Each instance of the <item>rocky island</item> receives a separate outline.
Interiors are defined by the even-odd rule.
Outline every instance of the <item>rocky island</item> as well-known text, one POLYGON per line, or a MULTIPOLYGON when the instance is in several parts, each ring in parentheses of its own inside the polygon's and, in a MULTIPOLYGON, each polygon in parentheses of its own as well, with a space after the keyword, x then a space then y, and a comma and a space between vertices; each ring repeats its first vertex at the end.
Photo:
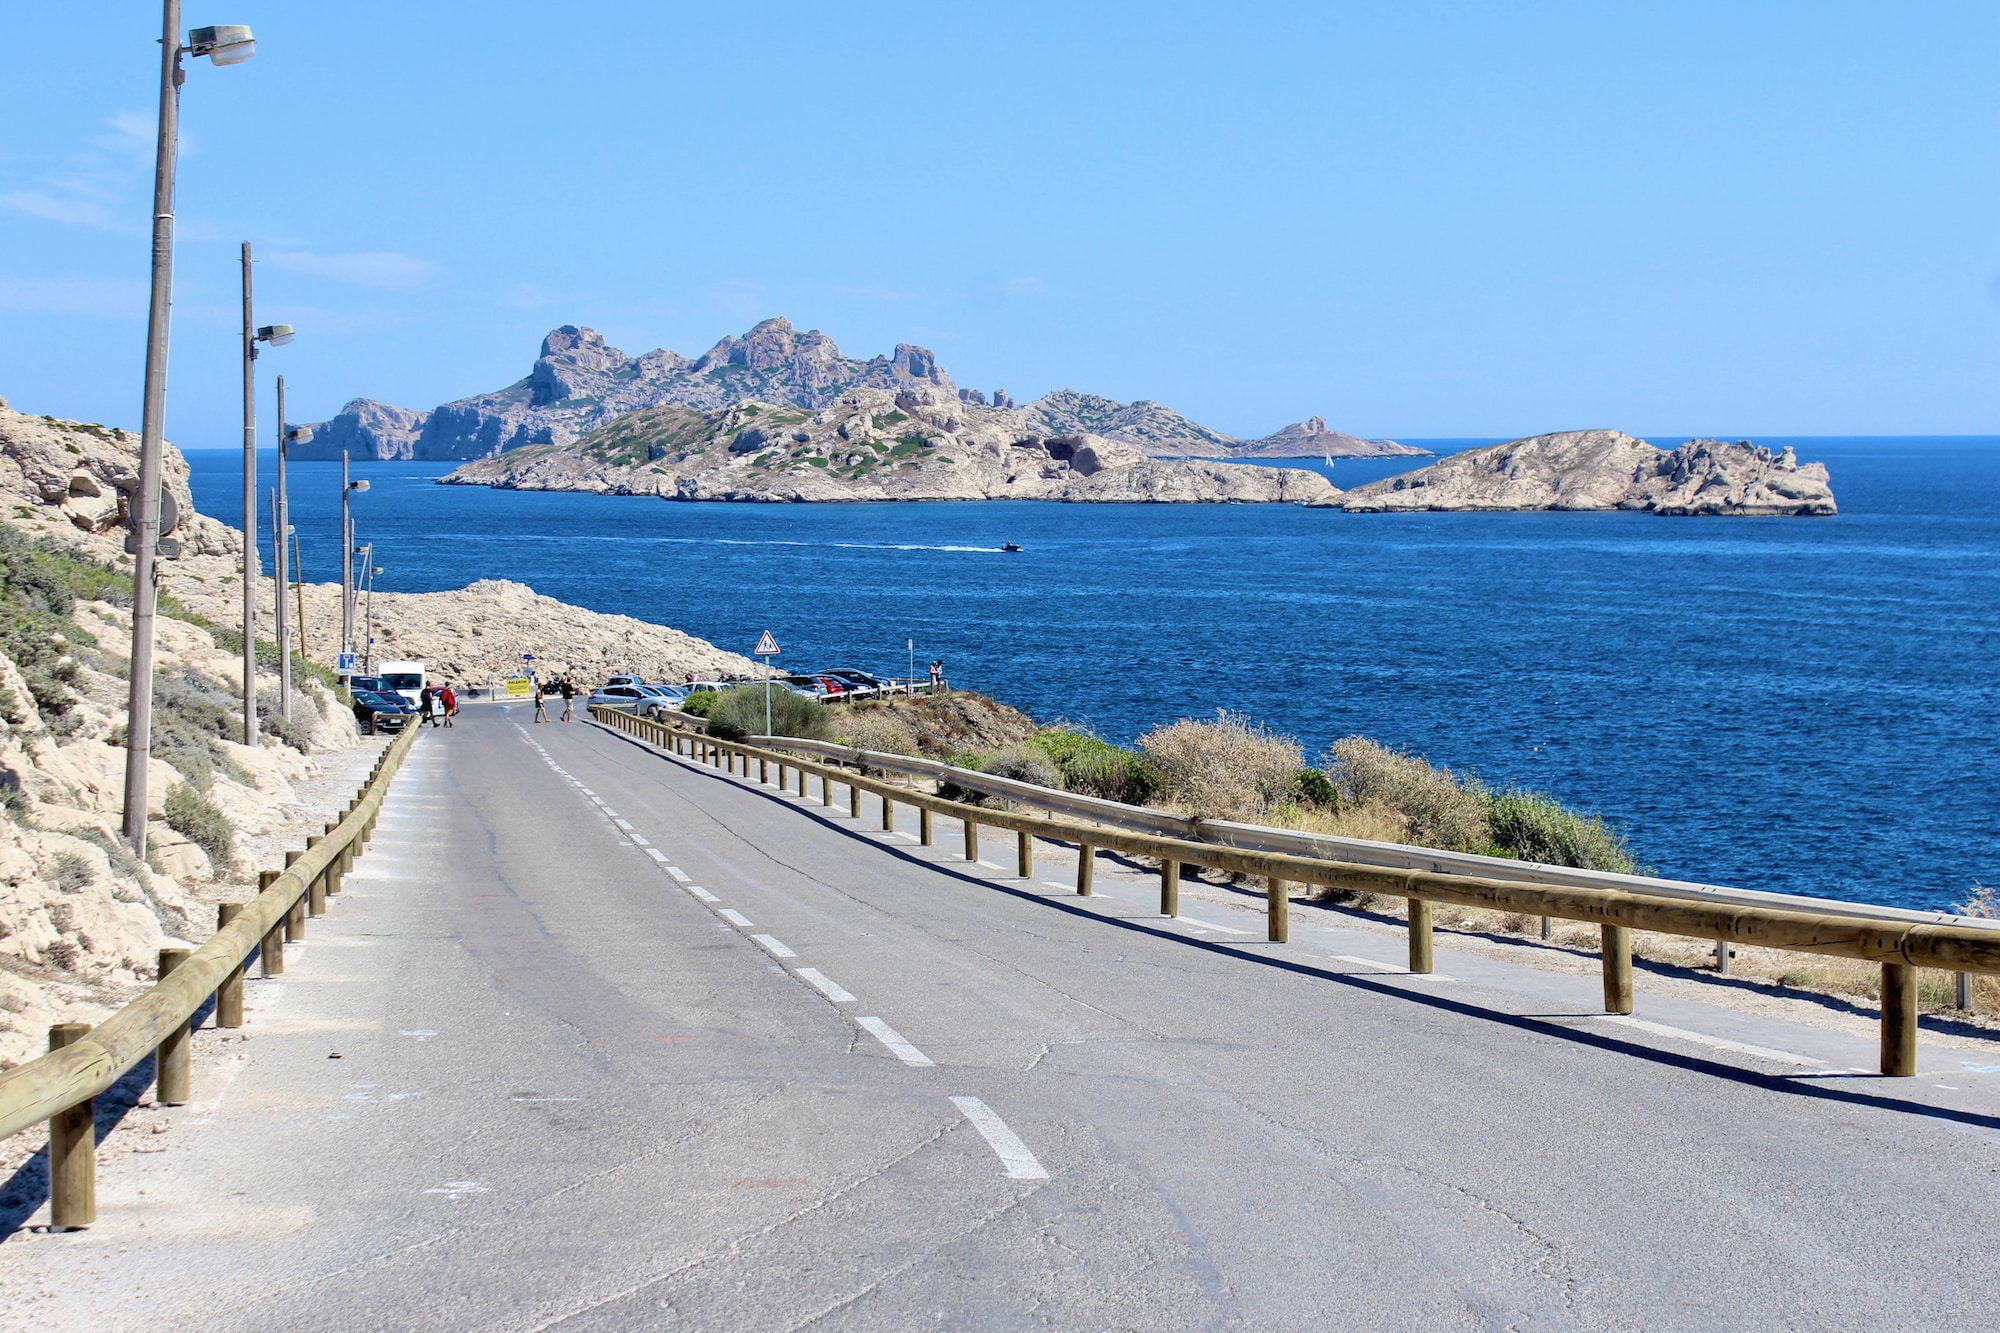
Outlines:
POLYGON ((1429 511, 1634 510, 1666 515, 1823 516, 1838 512, 1823 463, 1800 464, 1789 447, 1776 455, 1747 441, 1691 440, 1670 451, 1615 430, 1586 430, 1548 434, 1465 451, 1413 472, 1355 488, 1342 494, 1339 505, 1348 512, 1429 511))
POLYGON ((1317 472, 1237 463, 1152 458, 1120 440, 1089 433, 1042 435, 1023 411, 977 405, 936 388, 869 388, 852 389, 821 410, 751 400, 716 412, 666 405, 627 413, 570 445, 527 445, 462 465, 442 482, 525 490, 581 491, 687 500, 764 501, 848 501, 1017 499, 1112 502, 1284 502, 1326 505, 1337 503, 1339 492, 1317 472))
POLYGON ((314 440, 297 448, 301 458, 476 459, 531 445, 570 445, 629 411, 674 406, 711 414, 749 402, 816 411, 832 407, 847 393, 866 389, 927 394, 937 403, 1013 413, 1018 434, 1042 436, 1096 435, 1150 456, 1207 458, 1426 455, 1425 449, 1328 431, 1321 417, 1248 442, 1201 425, 1154 401, 1127 403, 1066 388, 1019 406, 1008 392, 958 388, 927 348, 899 343, 892 354, 864 360, 848 357, 818 329, 800 333, 786 320, 774 317, 692 359, 664 348, 630 357, 590 328, 565 324, 546 335, 531 373, 510 386, 420 412, 358 397, 332 419, 314 425, 314 440))

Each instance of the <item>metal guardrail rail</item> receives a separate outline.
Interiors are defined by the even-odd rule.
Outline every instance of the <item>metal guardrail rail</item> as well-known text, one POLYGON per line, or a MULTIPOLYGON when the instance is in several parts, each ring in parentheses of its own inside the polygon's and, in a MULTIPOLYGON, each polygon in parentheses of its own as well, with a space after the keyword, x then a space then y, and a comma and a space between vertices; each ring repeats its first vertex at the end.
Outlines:
POLYGON ((340 893, 341 881, 371 837, 384 797, 420 729, 411 726, 384 750, 340 820, 309 838, 306 850, 287 852, 285 870, 260 872, 260 894, 249 903, 220 906, 217 931, 197 949, 163 948, 157 984, 94 1027, 81 1023, 57 1024, 50 1031, 50 1053, 0 1075, 0 1139, 47 1120, 50 1128, 49 1163, 52 1226, 60 1230, 84 1227, 95 1221, 93 1100, 149 1054, 157 1054, 156 1099, 162 1105, 184 1104, 191 1097, 190 1020, 213 995, 218 1028, 242 1026, 242 981, 251 953, 260 950, 264 976, 283 972, 283 942, 303 939, 307 918, 325 914, 327 895, 340 893))
POLYGON ((898 802, 920 811, 920 843, 931 844, 934 813, 959 820, 964 828, 967 860, 977 860, 982 825, 1016 832, 1018 874, 1032 875, 1034 838, 1078 846, 1077 893, 1090 894, 1095 851, 1106 848, 1159 861, 1162 915, 1177 916, 1180 866, 1205 866, 1266 879, 1269 939, 1289 939, 1289 884, 1306 883, 1406 898, 1409 905, 1409 971, 1428 974, 1432 969, 1432 906, 1440 902, 1598 924, 1601 930, 1601 965, 1606 1012, 1632 1013, 1631 929, 1878 962, 1882 969, 1881 1070, 1891 1076, 1916 1073, 1917 968, 1927 967, 1966 974, 2000 974, 2000 922, 1585 871, 1175 816, 914 759, 789 738, 753 738, 755 743, 722 741, 688 725, 593 708, 597 720, 714 767, 758 764, 758 781, 768 783, 774 763, 781 790, 793 774, 803 797, 809 775, 820 778, 822 801, 830 807, 834 782, 848 786, 851 815, 860 817, 863 790, 881 797, 886 827, 898 802), (839 764, 942 780, 1051 814, 979 806, 907 789, 839 764))

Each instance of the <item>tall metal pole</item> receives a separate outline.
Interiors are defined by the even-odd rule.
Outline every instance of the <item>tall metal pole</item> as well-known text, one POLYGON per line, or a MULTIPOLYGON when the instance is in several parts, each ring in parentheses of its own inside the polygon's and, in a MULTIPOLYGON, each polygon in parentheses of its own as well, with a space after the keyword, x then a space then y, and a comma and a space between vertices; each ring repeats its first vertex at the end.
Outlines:
POLYGON ((286 598, 287 590, 289 526, 288 516, 286 466, 288 446, 286 431, 284 376, 279 375, 276 382, 278 429, 277 486, 274 522, 274 540, 276 551, 274 570, 276 609, 275 623, 280 665, 280 716, 289 722, 292 687, 292 664, 289 635, 289 615, 286 598))
POLYGON ((343 449, 341 482, 342 486, 341 527, 342 553, 342 622, 341 653, 351 653, 353 648, 352 615, 352 533, 350 511, 349 455, 343 449))
POLYGON ((244 450, 242 484, 243 502, 243 641, 244 744, 257 746, 255 607, 258 577, 255 492, 256 483, 254 385, 254 362, 257 354, 252 296, 252 258, 250 242, 244 241, 241 246, 243 342, 243 410, 244 450))
POLYGON ((127 724, 127 752, 122 831, 137 856, 145 853, 156 598, 155 563, 164 436, 164 417, 172 284, 174 184, 181 49, 179 0, 163 0, 162 53, 152 238, 151 285, 143 399, 138 486, 131 500, 131 529, 135 535, 133 621, 127 724))
POLYGON ((372 591, 373 579, 377 571, 373 564, 372 542, 366 547, 365 566, 367 584, 366 605, 364 616, 364 674, 372 674, 372 646, 373 642, 372 591))

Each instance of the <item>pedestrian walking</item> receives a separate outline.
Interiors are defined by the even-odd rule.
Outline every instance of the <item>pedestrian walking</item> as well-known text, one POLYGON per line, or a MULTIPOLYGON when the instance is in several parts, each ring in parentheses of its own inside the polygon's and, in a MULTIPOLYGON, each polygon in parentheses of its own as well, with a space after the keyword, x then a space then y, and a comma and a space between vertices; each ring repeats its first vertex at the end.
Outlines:
POLYGON ((535 711, 534 722, 540 723, 548 720, 543 685, 538 679, 533 682, 534 688, 534 701, 535 711))
POLYGON ((434 727, 439 725, 435 715, 436 701, 436 691, 427 683, 420 691, 420 723, 428 723, 434 727))
POLYGON ((441 692, 440 700, 443 711, 443 725, 448 728, 454 726, 454 719, 457 712, 457 698, 454 690, 450 682, 446 682, 441 692))
POLYGON ((569 676, 566 674, 559 679, 558 689, 563 699, 563 711, 561 719, 565 723, 573 721, 573 699, 577 691, 569 676))

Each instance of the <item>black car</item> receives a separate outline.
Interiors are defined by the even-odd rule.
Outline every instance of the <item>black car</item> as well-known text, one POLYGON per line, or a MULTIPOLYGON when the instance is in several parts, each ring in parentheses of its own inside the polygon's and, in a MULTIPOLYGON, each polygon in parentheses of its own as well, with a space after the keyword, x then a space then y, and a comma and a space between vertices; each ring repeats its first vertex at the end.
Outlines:
POLYGON ((351 693, 354 715, 363 735, 371 735, 379 732, 393 732, 402 730, 417 710, 399 695, 392 692, 361 689, 353 689, 351 693))

